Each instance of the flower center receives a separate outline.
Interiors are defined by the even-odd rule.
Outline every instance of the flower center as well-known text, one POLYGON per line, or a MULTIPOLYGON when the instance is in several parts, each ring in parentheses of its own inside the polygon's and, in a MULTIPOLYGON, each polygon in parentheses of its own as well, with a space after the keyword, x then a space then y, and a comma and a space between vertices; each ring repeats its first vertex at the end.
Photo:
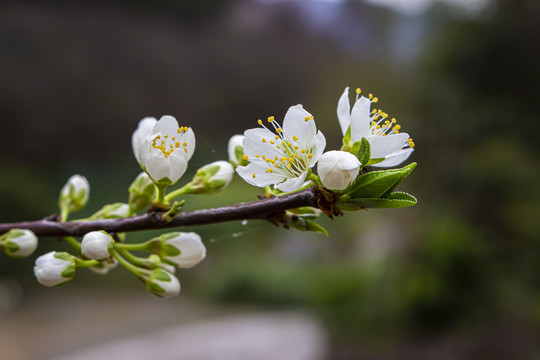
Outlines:
POLYGON ((177 129, 177 133, 173 137, 169 134, 158 134, 153 140, 151 146, 155 149, 160 150, 166 158, 177 149, 183 149, 187 154, 187 143, 185 137, 186 132, 190 129, 187 127, 181 127, 177 129))
MULTIPOLYGON (((279 124, 275 121, 273 116, 268 118, 268 123, 271 123, 277 135, 270 139, 262 138, 261 142, 267 145, 268 151, 264 154, 255 154, 255 158, 264 160, 268 168, 265 173, 274 173, 288 177, 298 177, 307 169, 309 161, 313 156, 314 146, 302 145, 301 139, 294 134, 291 139, 289 134, 285 134, 279 124)), ((306 122, 314 120, 313 116, 309 116, 304 119, 306 122)), ((269 129, 263 125, 263 121, 259 119, 258 124, 264 128, 269 129)), ((244 160, 249 160, 248 156, 244 154, 243 157, 244 160)), ((255 178, 255 174, 251 174, 255 178)))
MULTIPOLYGON (((401 127, 397 122, 395 118, 388 120, 389 115, 380 109, 373 109, 370 117, 371 121, 370 124, 371 136, 385 136, 393 134, 398 134, 401 127)), ((371 103, 378 103, 378 98, 373 96, 373 94, 369 93, 368 97, 371 103)), ((413 148, 415 145, 412 139, 408 138, 406 147, 413 148)), ((356 100, 357 102, 362 91, 358 88, 356 91, 356 100)))

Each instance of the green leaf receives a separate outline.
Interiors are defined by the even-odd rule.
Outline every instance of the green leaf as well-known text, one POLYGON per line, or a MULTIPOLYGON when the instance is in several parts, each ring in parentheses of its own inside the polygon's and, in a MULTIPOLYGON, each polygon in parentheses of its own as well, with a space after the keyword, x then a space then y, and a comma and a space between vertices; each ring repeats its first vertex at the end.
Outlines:
MULTIPOLYGON (((351 140, 351 129, 350 124, 346 132, 346 133, 343 138, 343 147, 348 147, 352 144, 350 144, 351 140)), ((343 151, 343 148, 342 149, 343 151)))
POLYGON ((359 176, 353 183, 344 193, 350 195, 351 198, 376 198, 385 197, 392 192, 399 183, 412 172, 416 165, 416 162, 400 169, 383 170, 379 171, 373 171, 359 176))
POLYGON ((312 221, 306 220, 306 224, 307 228, 306 229, 307 231, 311 231, 316 233, 320 233, 325 235, 329 238, 329 234, 325 228, 318 224, 312 221))
POLYGON ((396 208, 409 207, 413 206, 417 203, 417 199, 413 196, 407 193, 401 192, 395 192, 384 198, 357 198, 349 200, 344 204, 352 204, 363 207, 368 208, 396 208))
POLYGON ((370 149, 370 145, 369 141, 365 138, 363 137, 361 141, 360 147, 356 155, 363 167, 365 167, 368 163, 370 159, 371 154, 370 149))

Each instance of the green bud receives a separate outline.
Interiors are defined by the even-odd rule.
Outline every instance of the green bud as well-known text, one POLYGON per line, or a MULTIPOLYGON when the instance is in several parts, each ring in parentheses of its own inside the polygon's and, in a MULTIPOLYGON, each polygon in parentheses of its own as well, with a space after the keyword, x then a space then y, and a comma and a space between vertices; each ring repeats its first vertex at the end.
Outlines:
POLYGON ((151 178, 144 172, 143 172, 137 176, 137 177, 130 186, 129 189, 130 196, 129 197, 129 206, 132 212, 135 213, 139 211, 147 208, 151 204, 155 194, 156 188, 151 178))
POLYGON ((89 196, 90 189, 89 184, 86 178, 80 175, 73 175, 64 186, 61 190, 58 203, 59 203, 59 206, 63 213, 71 213, 77 211, 81 209, 87 204, 89 196))
POLYGON ((191 182, 187 185, 190 189, 190 193, 198 193, 211 194, 222 190, 231 182, 234 172, 234 168, 229 162, 223 161, 217 161, 206 165, 199 169, 191 182))

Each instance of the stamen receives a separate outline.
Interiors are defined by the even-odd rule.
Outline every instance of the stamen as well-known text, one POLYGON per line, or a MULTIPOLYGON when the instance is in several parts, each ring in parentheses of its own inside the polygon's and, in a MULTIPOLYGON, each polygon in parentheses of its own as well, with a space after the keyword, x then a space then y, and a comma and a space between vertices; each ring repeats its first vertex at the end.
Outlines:
POLYGON ((246 161, 249 159, 247 155, 243 154, 245 155, 242 155, 242 159, 246 161))

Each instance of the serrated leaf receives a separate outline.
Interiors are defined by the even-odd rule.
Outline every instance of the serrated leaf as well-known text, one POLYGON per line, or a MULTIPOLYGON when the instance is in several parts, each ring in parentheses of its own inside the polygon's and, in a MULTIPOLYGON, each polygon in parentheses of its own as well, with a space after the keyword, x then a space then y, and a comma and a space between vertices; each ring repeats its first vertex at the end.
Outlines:
POLYGON ((401 192, 395 192, 384 198, 357 198, 348 200, 346 203, 364 207, 367 208, 396 208, 409 207, 413 206, 417 203, 417 199, 413 196, 407 193, 401 192))
POLYGON ((363 167, 367 165, 370 159, 371 154, 369 141, 365 138, 363 137, 361 141, 360 147, 356 155, 363 167))
POLYGON ((352 198, 376 198, 385 197, 393 191, 397 185, 411 173, 417 164, 413 163, 400 169, 382 170, 374 171, 358 176, 354 182, 344 193, 348 194, 352 198))

